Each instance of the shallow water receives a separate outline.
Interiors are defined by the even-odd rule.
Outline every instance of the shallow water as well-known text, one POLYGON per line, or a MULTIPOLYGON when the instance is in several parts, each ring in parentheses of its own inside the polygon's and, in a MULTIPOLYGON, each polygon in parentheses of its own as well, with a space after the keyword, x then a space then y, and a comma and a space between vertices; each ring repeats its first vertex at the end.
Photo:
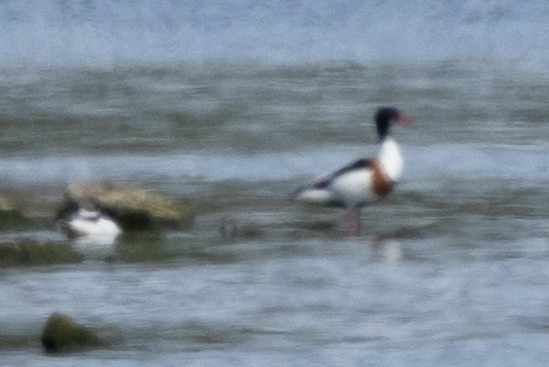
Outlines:
POLYGON ((548 211, 549 160, 546 153, 549 129, 545 90, 549 87, 546 69, 526 69, 514 62, 459 61, 364 65, 349 63, 322 63, 291 66, 214 64, 209 65, 179 64, 163 67, 15 69, 3 75, 0 105, 2 193, 14 198, 38 224, 0 231, 0 242, 49 240, 64 246, 68 243, 47 224, 68 180, 106 179, 156 190, 195 207, 197 216, 193 230, 122 237, 108 253, 91 254, 86 247, 74 247, 89 258, 82 263, 0 269, 0 354, 3 365, 179 365, 443 365, 543 365, 549 356, 548 211), (340 228, 342 213, 336 210, 304 208, 287 200, 295 188, 361 155, 374 154, 376 142, 370 118, 377 105, 396 105, 415 118, 411 129, 395 128, 394 135, 404 149, 406 169, 403 181, 390 198, 363 211, 365 234, 357 238, 345 237, 340 228), (46 318, 54 311, 67 313, 113 342, 111 348, 76 353, 52 359, 43 354, 38 338, 46 318))
POLYGON ((547 365, 549 340, 548 145, 549 140, 547 3, 543 1, 447 1, 438 5, 417 1, 307 1, 258 4, 248 0, 108 2, 33 0, 1 3, 0 62, 0 198, 7 197, 28 217, 24 222, 0 216, 0 250, 38 246, 39 255, 0 260, 0 366, 332 366, 547 365), (192 230, 124 234, 112 247, 69 242, 53 229, 52 218, 68 182, 106 180, 158 191, 195 210, 197 219, 192 230), (364 235, 353 239, 343 235, 341 211, 303 207, 288 199, 298 187, 376 149, 371 116, 380 105, 395 105, 414 118, 414 127, 393 129, 405 155, 405 176, 391 197, 363 211, 364 235), (39 335, 50 313, 63 311, 110 342, 110 347, 50 357, 43 353, 39 335))

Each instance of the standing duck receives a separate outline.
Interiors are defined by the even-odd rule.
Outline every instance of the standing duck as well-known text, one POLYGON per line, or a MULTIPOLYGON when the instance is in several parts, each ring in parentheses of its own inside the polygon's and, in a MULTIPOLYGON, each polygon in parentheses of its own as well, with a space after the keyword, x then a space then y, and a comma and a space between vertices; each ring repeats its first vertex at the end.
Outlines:
POLYGON ((346 209, 345 220, 348 234, 355 236, 361 234, 361 222, 360 211, 362 207, 372 203, 390 194, 400 178, 403 170, 403 160, 400 148, 396 141, 389 135, 391 126, 396 123, 406 126, 411 124, 411 119, 396 108, 390 107, 383 107, 378 109, 374 116, 380 146, 377 156, 370 158, 365 158, 357 160, 326 177, 306 186, 298 191, 295 196, 295 200, 302 202, 334 207, 342 207, 346 209))

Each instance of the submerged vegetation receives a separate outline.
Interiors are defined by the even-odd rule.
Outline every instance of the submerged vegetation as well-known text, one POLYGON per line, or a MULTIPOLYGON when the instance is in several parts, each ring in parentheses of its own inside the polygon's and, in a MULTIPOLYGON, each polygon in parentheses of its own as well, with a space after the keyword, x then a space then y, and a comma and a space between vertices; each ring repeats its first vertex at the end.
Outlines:
POLYGON ((0 229, 18 227, 29 223, 29 219, 24 216, 22 212, 16 209, 15 206, 11 200, 5 196, 0 195, 0 229))
POLYGON ((76 263, 81 261, 81 256, 73 250, 69 244, 65 244, 49 242, 21 241, 20 242, 0 244, 0 267, 25 266, 53 265, 71 263, 76 263))

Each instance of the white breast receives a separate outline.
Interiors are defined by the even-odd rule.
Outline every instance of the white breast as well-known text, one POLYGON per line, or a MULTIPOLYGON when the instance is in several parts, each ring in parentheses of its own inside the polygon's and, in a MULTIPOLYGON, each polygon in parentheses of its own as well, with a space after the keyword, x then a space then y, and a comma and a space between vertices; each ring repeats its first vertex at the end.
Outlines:
POLYGON ((389 137, 384 140, 381 146, 379 153, 379 158, 384 171, 387 175, 392 181, 397 182, 400 178, 402 174, 403 168, 403 160, 399 146, 394 139, 389 137))

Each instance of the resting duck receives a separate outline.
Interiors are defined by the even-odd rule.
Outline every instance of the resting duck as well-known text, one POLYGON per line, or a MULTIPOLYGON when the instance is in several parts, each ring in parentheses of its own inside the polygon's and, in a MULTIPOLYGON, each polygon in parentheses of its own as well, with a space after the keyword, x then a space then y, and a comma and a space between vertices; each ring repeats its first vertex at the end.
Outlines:
POLYGON ((400 178, 403 170, 403 160, 399 145, 389 134, 391 126, 396 123, 406 126, 411 124, 410 118, 394 107, 383 107, 378 109, 374 116, 378 136, 380 144, 378 155, 372 158, 365 158, 357 160, 326 177, 302 188, 295 194, 295 200, 307 203, 319 204, 325 206, 342 207, 346 209, 345 220, 347 224, 347 232, 351 235, 359 235, 361 231, 361 224, 360 211, 361 207, 374 202, 390 194, 400 178))
POLYGON ((56 227, 70 239, 73 240, 86 238, 99 239, 114 239, 123 232, 108 211, 101 209, 94 203, 81 203, 71 202, 59 212, 57 219, 56 227))

